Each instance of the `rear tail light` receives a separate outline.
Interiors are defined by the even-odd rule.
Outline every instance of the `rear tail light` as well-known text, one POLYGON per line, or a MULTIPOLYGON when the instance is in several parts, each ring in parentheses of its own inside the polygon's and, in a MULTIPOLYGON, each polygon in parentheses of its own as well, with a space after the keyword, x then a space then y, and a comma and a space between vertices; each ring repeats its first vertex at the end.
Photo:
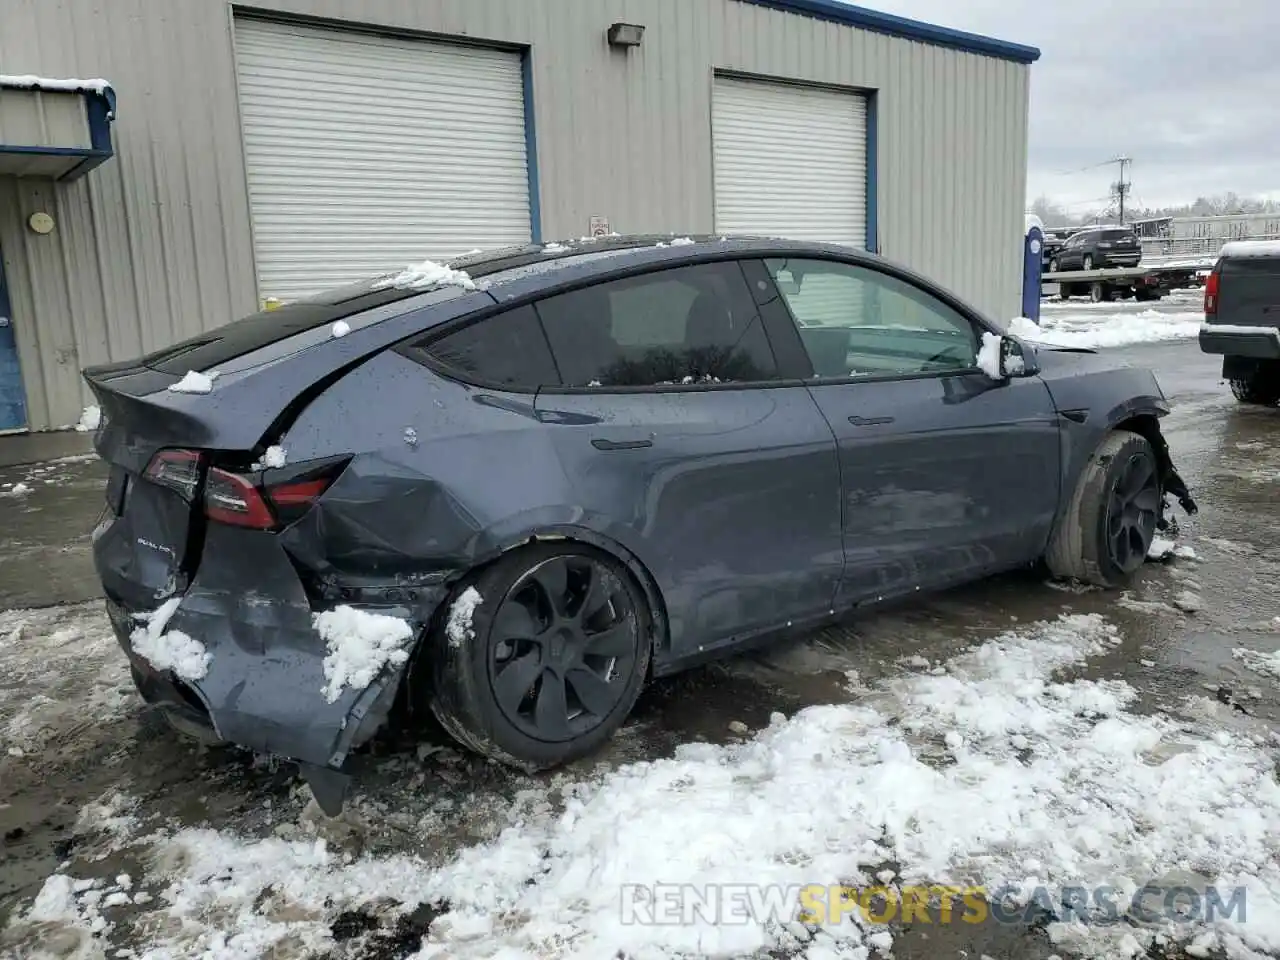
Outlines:
POLYGON ((227 524, 258 529, 272 529, 276 524, 275 517, 252 481, 242 475, 218 468, 211 468, 206 482, 204 500, 205 514, 211 520, 227 524))
POLYGON ((1216 315, 1220 283, 1220 274, 1215 270, 1208 275, 1205 285, 1204 308, 1204 312, 1207 316, 1216 315))
POLYGON ((188 502, 192 501, 199 486, 203 456, 195 451, 181 449, 161 450, 153 457, 144 474, 149 480, 178 492, 188 502))
POLYGON ((350 458, 335 458, 268 471, 268 474, 285 474, 284 478, 261 487, 257 482, 259 475, 241 473, 211 465, 201 481, 206 455, 197 451, 173 449, 162 451, 155 455, 145 471, 146 478, 178 492, 187 502, 194 502, 203 482, 203 504, 205 516, 211 521, 253 529, 272 530, 288 525, 305 514, 339 475, 350 458))

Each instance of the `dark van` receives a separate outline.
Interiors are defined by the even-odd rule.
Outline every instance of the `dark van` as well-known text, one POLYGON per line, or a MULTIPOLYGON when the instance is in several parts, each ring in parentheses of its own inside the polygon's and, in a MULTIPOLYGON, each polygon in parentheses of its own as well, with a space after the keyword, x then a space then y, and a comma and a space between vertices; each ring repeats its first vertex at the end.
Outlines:
POLYGON ((1202 352, 1223 355, 1223 374, 1237 399, 1246 403, 1274 405, 1280 401, 1280 240, 1230 242, 1224 246, 1205 286, 1204 319, 1198 336, 1202 352))

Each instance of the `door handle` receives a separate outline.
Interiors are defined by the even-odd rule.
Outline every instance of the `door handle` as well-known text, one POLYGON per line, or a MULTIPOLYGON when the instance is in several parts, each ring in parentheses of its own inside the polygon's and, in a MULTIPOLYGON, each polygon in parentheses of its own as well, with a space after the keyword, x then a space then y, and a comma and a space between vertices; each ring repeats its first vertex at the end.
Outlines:
POLYGON ((610 451, 636 449, 650 447, 654 444, 652 439, 617 440, 612 440, 601 438, 591 440, 592 445, 599 450, 610 451))
POLYGON ((895 417, 862 417, 855 415, 849 415, 848 420, 852 425, 859 426, 883 425, 894 422, 895 417))

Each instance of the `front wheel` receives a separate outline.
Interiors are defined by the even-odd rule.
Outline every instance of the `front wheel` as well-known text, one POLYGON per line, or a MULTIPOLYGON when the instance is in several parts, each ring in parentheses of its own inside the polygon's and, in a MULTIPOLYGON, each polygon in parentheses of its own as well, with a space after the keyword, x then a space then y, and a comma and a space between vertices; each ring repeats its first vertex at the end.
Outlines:
POLYGON ((610 556, 586 546, 560 543, 514 550, 461 585, 431 640, 431 710, 444 728, 464 746, 499 761, 531 771, 549 768, 592 753, 611 737, 632 709, 648 671, 651 616, 645 594, 628 570, 610 556))
POLYGON ((1045 559, 1050 570, 1056 577, 1073 579, 1105 587, 1120 587, 1142 566, 1157 529, 1162 498, 1158 463, 1151 443, 1141 435, 1127 431, 1115 431, 1102 442, 1082 472, 1071 501, 1054 531, 1045 559))

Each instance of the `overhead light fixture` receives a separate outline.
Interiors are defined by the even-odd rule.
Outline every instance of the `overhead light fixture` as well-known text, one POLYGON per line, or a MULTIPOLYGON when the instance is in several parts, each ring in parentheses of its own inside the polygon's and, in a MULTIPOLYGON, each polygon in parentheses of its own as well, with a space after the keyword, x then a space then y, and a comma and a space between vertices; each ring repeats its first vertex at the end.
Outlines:
POLYGON ((611 25, 608 30, 607 35, 608 42, 610 46, 626 48, 640 46, 645 29, 643 25, 618 22, 611 25))

